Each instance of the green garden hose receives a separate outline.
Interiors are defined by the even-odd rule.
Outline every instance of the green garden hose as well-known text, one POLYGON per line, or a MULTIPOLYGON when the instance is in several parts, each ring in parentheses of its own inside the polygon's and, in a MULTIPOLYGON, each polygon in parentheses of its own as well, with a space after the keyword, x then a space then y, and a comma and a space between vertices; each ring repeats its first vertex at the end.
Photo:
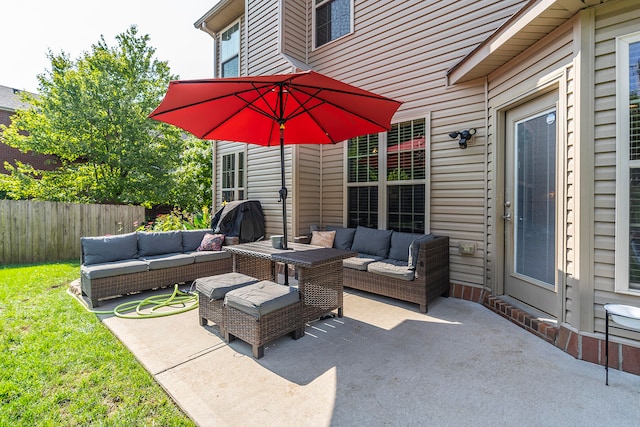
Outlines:
POLYGON ((164 317, 189 311, 198 307, 198 295, 194 293, 180 291, 177 283, 172 294, 164 294, 152 296, 141 300, 132 301, 123 303, 117 306, 112 310, 108 311, 88 310, 95 314, 112 314, 117 317, 129 319, 138 319, 164 317), (172 309, 160 312, 159 310, 167 307, 172 309), (144 311, 148 307, 152 307, 144 311), (135 310, 135 314, 131 312, 135 310))

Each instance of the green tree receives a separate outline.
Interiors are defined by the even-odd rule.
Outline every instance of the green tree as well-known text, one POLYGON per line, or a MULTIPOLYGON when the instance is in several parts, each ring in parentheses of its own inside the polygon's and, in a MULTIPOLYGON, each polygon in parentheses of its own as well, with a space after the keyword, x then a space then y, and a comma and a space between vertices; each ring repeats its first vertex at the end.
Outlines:
POLYGON ((154 59, 155 49, 148 45, 149 35, 140 36, 136 27, 132 26, 116 38, 117 46, 109 47, 103 38, 73 62, 65 52, 57 55, 48 53, 52 68, 39 76, 39 94, 36 98, 25 93, 22 99, 30 104, 29 108, 18 111, 11 125, 2 132, 3 142, 19 149, 58 156, 63 165, 54 171, 37 170, 27 164, 5 165, 11 172, 10 176, 0 177, 0 191, 5 191, 9 198, 98 203, 139 204, 150 206, 161 204, 197 209, 210 204, 211 171, 210 158, 197 154, 207 150, 209 143, 185 135, 180 129, 148 118, 148 114, 160 103, 170 80, 178 78, 171 74, 167 62, 154 59))

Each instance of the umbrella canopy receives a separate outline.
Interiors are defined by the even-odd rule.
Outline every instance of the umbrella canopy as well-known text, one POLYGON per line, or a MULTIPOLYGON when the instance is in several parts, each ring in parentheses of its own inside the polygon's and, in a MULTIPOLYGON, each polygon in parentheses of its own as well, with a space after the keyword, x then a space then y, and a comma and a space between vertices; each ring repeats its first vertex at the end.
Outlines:
POLYGON ((356 136, 388 130, 393 115, 400 106, 400 102, 361 89, 312 71, 306 72, 265 76, 172 81, 162 102, 148 117, 177 126, 202 139, 226 140, 250 143, 265 146, 279 145, 281 150, 281 167, 282 187, 279 192, 283 207, 284 247, 287 241, 286 203, 287 191, 285 185, 284 144, 321 144, 336 143, 356 136))

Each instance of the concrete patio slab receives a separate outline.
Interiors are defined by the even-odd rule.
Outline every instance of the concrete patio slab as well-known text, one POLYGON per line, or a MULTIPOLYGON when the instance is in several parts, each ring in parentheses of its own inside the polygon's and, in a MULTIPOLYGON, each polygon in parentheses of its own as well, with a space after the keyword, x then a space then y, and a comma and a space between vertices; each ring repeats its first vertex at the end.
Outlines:
MULTIPOLYGON (((345 313, 344 318, 330 318, 308 324, 305 336, 296 341, 284 336, 266 347, 264 357, 258 360, 251 358, 251 346, 239 340, 226 344, 215 326, 199 326, 197 310, 162 318, 133 320, 101 315, 102 321, 132 352, 185 412, 200 426, 304 425, 309 426, 373 426, 394 425, 477 426, 514 425, 584 426, 597 425, 635 426, 640 425, 640 377, 610 369, 610 385, 606 387, 604 367, 576 359, 518 327, 477 303, 451 298, 441 298, 430 304, 428 314, 420 314, 414 305, 349 290, 344 299, 345 313)), ((120 298, 104 305, 105 310, 127 299, 120 298)))

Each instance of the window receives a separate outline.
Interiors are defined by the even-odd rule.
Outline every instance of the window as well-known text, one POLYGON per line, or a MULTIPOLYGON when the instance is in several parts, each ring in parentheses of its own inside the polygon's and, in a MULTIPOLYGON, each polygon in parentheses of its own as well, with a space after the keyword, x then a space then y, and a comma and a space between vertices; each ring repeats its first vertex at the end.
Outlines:
POLYGON ((222 158, 222 202, 228 202, 236 200, 244 200, 245 196, 245 153, 242 151, 225 155, 222 158))
POLYGON ((426 123, 425 118, 393 124, 391 130, 383 135, 373 134, 349 140, 347 147, 347 203, 348 227, 354 227, 359 225, 374 228, 384 228, 397 231, 420 233, 426 233, 425 209, 426 205, 426 123))
POLYGON ((240 37, 239 24, 238 21, 221 34, 220 49, 221 73, 221 77, 236 77, 240 75, 239 68, 240 37))
POLYGON ((319 47, 352 32, 353 0, 315 0, 314 25, 315 23, 315 47, 319 47))
POLYGON ((378 134, 371 134, 348 140, 348 182, 352 183, 348 189, 348 227, 364 226, 377 229, 378 223, 378 152, 379 138, 378 134))
POLYGON ((616 200, 616 278, 615 283, 616 291, 640 293, 640 106, 640 32, 616 39, 616 73, 617 113, 616 137, 617 141, 616 200))
POLYGON ((394 124, 387 135, 387 228, 397 231, 421 233, 425 233, 425 175, 426 171, 425 158, 425 119, 394 124))

